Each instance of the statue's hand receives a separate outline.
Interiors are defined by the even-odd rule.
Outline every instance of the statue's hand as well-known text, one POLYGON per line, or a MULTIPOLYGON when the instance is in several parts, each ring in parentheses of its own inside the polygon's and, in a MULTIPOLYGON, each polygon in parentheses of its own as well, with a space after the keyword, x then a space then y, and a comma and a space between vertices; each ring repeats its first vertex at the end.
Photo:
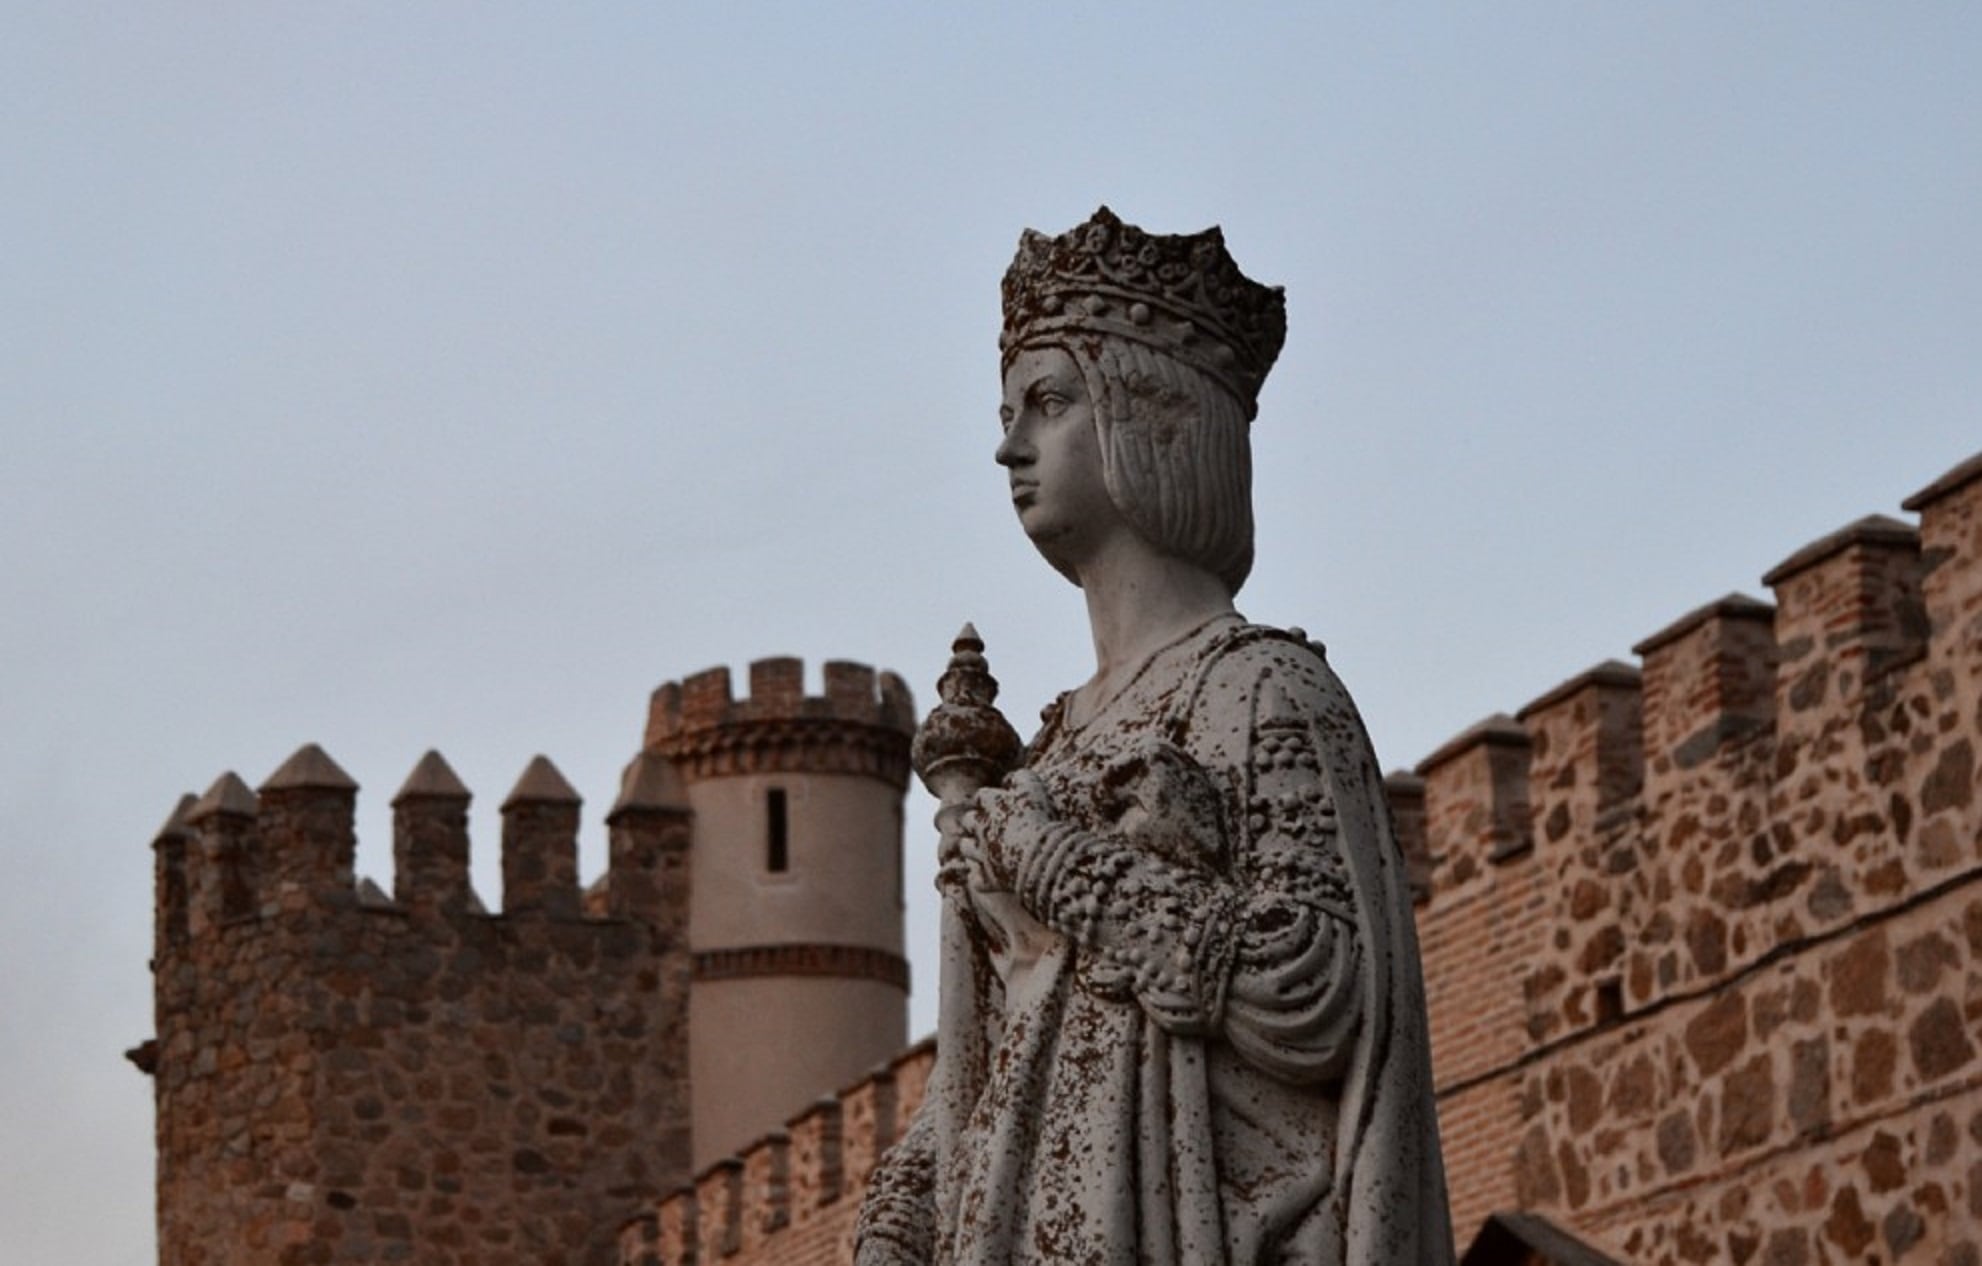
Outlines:
POLYGON ((1011 966, 1038 956, 1053 941, 1055 934, 1023 907, 1013 889, 1011 868, 1017 860, 1014 850, 1034 841, 1053 821, 1051 803, 1043 782, 1027 770, 1017 772, 1008 787, 980 790, 962 819, 953 873, 963 880, 978 922, 1007 977, 1011 966))
POLYGON ((985 869, 997 890, 1011 890, 1013 878, 1027 856, 1040 845, 1047 829, 1055 823, 1056 815, 1044 781, 1033 771, 1021 769, 1010 775, 1003 786, 983 789, 975 797, 973 831, 985 869))

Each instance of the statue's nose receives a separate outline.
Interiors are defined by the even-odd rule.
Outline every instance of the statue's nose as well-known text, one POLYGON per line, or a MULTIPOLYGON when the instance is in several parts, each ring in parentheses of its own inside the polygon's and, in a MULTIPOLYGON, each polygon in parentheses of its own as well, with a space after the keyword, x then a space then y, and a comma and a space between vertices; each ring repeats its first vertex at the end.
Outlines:
POLYGON ((997 447, 994 456, 997 463, 1008 468, 1017 466, 1031 460, 1030 449, 1020 440, 1018 429, 1014 427, 1006 432, 997 447))

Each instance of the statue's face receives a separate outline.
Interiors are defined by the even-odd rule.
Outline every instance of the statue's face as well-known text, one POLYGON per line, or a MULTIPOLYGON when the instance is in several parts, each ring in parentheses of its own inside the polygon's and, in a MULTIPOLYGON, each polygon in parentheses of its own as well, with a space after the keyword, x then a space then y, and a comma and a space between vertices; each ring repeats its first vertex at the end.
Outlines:
POLYGON ((1013 502, 1024 530, 1050 562, 1071 574, 1111 532, 1129 527, 1106 489, 1093 407, 1082 371, 1067 350, 1049 347, 1020 351, 1006 372, 1000 414, 1005 434, 995 453, 997 462, 1008 469, 1013 502))

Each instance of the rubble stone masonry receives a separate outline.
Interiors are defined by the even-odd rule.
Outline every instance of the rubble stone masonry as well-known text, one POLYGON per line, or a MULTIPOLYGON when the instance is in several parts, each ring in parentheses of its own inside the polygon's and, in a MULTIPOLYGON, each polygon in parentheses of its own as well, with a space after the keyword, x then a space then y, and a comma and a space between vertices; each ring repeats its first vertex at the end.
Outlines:
POLYGON ((1982 458, 1975 458, 1908 501, 1920 527, 1875 516, 1798 551, 1766 577, 1775 605, 1735 595, 1699 609, 1637 645, 1643 669, 1609 662, 1458 738, 1393 787, 1409 848, 1432 877, 1419 911, 1447 1167, 1462 1242, 1496 1209, 1536 1212, 1624 1262, 1768 1264, 1898 1261, 1974 1266, 1982 1261, 1982 809, 1976 752, 1982 737, 1982 458))
POLYGON ((229 773, 199 802, 184 802, 157 839, 156 1039, 139 1054, 156 1079, 160 1261, 169 1266, 245 1266, 270 1263, 609 1263, 624 1210, 677 1184, 688 1169, 686 1050, 681 1024, 691 964, 683 937, 687 814, 669 806, 624 798, 611 819, 611 875, 584 913, 573 867, 579 800, 547 761, 534 762, 504 807, 505 907, 500 917, 483 913, 467 884, 467 793, 436 754, 424 760, 395 801, 397 900, 352 882, 354 783, 317 748, 305 748, 253 793, 229 773))

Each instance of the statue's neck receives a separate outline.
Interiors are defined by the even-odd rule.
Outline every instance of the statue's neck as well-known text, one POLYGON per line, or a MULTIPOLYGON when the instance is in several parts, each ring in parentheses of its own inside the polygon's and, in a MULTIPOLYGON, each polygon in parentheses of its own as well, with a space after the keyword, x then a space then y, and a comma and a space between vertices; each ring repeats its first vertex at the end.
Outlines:
POLYGON ((1151 657, 1218 616, 1234 614, 1231 595, 1220 580, 1195 564, 1158 552, 1137 538, 1118 538, 1122 546, 1080 570, 1079 577, 1087 605, 1097 664, 1095 676, 1074 694, 1073 707, 1081 724, 1123 690, 1151 657))

